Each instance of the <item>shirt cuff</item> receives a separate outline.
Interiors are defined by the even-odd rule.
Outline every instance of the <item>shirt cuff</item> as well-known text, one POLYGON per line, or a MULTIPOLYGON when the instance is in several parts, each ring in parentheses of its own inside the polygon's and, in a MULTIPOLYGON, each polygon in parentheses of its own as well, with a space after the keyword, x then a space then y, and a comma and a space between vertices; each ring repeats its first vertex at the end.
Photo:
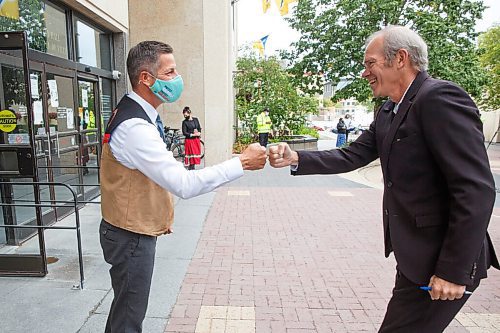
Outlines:
POLYGON ((243 176, 244 172, 243 167, 239 158, 235 157, 222 163, 225 166, 226 170, 226 175, 228 179, 228 180, 232 181, 237 179, 243 176))
POLYGON ((296 172, 298 169, 299 165, 298 164, 296 165, 290 165, 290 171, 292 172, 296 172))

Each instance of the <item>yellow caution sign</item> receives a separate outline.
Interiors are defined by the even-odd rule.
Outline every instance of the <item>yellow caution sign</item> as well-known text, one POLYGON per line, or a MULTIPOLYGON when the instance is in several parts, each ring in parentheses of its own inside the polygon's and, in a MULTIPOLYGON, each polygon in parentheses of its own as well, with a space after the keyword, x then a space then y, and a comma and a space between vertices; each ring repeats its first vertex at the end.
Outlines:
POLYGON ((0 112, 0 131, 7 132, 11 132, 16 128, 17 124, 17 120, 16 116, 12 111, 8 110, 3 110, 1 111, 0 112))

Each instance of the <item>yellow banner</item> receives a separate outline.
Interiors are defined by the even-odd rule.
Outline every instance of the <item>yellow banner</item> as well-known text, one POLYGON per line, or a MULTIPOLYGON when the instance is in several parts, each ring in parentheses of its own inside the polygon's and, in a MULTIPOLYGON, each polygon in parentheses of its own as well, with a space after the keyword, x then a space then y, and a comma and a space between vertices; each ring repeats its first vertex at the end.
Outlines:
POLYGON ((267 11, 271 6, 271 0, 262 0, 262 2, 263 12, 266 13, 267 11))
POLYGON ((264 56, 264 46, 261 40, 257 40, 259 41, 255 41, 253 45, 253 48, 257 49, 260 55, 263 56, 264 56))
POLYGON ((18 20, 19 18, 19 4, 18 0, 0 0, 0 16, 4 16, 10 18, 18 20))
POLYGON ((289 4, 294 2, 298 2, 298 0, 275 0, 276 2, 276 4, 280 12, 281 16, 287 15, 289 11, 289 4))

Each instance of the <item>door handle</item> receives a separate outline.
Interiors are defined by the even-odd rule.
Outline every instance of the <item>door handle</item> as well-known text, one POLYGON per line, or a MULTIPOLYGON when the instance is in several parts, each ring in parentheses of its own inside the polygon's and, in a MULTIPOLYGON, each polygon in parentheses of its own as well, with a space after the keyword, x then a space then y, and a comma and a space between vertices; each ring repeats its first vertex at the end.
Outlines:
POLYGON ((56 136, 57 152, 58 158, 60 158, 60 148, 59 137, 59 133, 60 132, 56 131, 56 136))
POLYGON ((51 155, 52 148, 52 144, 51 142, 52 140, 49 134, 47 137, 48 147, 48 151, 47 155, 50 162, 52 162, 52 153, 51 155))

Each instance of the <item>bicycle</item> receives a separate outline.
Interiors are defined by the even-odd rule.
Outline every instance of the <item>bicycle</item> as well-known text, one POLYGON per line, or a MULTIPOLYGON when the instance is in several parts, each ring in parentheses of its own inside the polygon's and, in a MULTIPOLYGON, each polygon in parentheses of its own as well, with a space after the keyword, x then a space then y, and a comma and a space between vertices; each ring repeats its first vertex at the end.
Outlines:
MULTIPOLYGON (((165 136, 165 141, 167 149, 171 151, 175 159, 180 162, 184 163, 185 151, 184 142, 185 144, 185 137, 181 133, 180 129, 171 128, 164 126, 165 136)), ((203 159, 204 157, 204 142, 200 138, 201 148, 201 154, 200 158, 203 159)))

